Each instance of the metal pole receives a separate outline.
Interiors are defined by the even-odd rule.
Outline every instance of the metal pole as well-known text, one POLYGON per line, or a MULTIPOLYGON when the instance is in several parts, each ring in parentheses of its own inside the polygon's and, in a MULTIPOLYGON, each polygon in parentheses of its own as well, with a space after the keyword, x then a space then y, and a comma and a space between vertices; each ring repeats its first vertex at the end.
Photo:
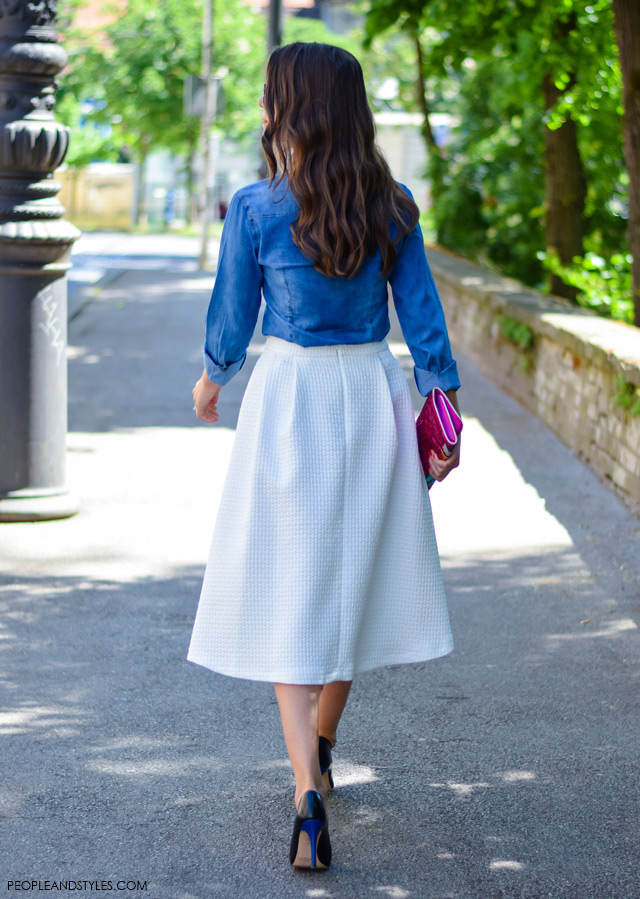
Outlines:
POLYGON ((78 501, 67 491, 65 468, 67 411, 66 324, 67 288, 66 277, 71 249, 80 232, 62 218, 65 209, 56 198, 61 186, 51 177, 66 155, 70 131, 56 122, 53 111, 55 103, 55 76, 65 67, 67 55, 57 42, 55 27, 56 2, 36 3, 24 0, 3 4, 0 19, 0 83, 3 89, 0 110, 0 521, 40 520, 66 517, 78 511, 78 501))
POLYGON ((201 242, 199 258, 199 269, 206 269, 208 252, 208 236, 210 216, 210 204, 209 185, 211 174, 211 156, 210 133, 213 122, 214 110, 214 86, 212 82, 213 44, 212 36, 213 14, 213 0, 205 0, 204 5, 202 63, 202 75, 205 86, 205 100, 201 123, 201 148, 202 160, 200 194, 201 242))
POLYGON ((269 7, 268 38, 268 50, 269 54, 275 48, 280 46, 282 41, 282 0, 270 0, 269 7))

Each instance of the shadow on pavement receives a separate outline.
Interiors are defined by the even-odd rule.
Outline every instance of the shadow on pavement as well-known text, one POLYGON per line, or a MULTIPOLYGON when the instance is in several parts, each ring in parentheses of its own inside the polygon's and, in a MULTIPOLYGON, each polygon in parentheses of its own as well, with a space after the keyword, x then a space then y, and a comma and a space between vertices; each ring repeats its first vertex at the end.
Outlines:
MULTIPOLYGON (((301 885, 326 890, 328 896, 454 897, 618 897, 633 895, 637 748, 628 731, 634 705, 632 684, 621 682, 616 658, 599 655, 578 617, 607 605, 576 568, 567 550, 546 559, 546 573, 536 569, 536 557, 475 562, 446 572, 456 643, 454 655, 431 663, 378 670, 359 676, 339 730, 335 759, 336 790, 329 807, 335 861, 320 883, 309 874, 294 875, 288 865, 288 844, 293 821, 293 788, 272 685, 222 677, 184 661, 202 572, 200 566, 177 569, 171 576, 121 583, 104 579, 0 577, 0 594, 7 621, 0 668, 7 699, 1 721, 6 772, 2 792, 11 870, 25 875, 147 879, 153 897, 299 896, 301 885)), ((597 640, 625 642, 631 634, 614 628, 597 640)))
MULTIPOLYGON (((640 522, 613 493, 601 484, 597 476, 538 419, 527 411, 516 401, 499 390, 471 363, 463 357, 459 361, 463 386, 461 401, 464 414, 475 417, 493 438, 499 448, 507 452, 526 482, 533 486, 543 500, 546 509, 568 532, 578 553, 593 575, 600 579, 601 589, 608 589, 629 610, 640 616, 640 522)), ((486 478, 495 483, 498 496, 500 476, 499 458, 496 467, 486 473, 486 478)), ((491 510, 487 509, 489 527, 491 510)), ((512 527, 519 527, 515 519, 512 527)))

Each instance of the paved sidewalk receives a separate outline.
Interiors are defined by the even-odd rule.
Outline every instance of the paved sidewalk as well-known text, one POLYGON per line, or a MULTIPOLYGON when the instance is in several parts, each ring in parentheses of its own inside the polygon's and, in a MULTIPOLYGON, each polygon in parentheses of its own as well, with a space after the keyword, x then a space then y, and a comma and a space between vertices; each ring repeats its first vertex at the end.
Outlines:
MULTIPOLYGON (((257 330, 245 368, 222 392, 220 425, 204 426, 192 415, 191 386, 201 370, 202 324, 213 277, 198 272, 179 240, 171 248, 140 244, 135 265, 119 260, 114 277, 77 312, 70 325, 70 387, 69 480, 82 496, 81 514, 63 522, 0 525, 0 598, 3 634, 0 674, 4 687, 1 801, 2 889, 10 879, 113 881, 146 881, 149 899, 308 899, 499 899, 633 899, 640 894, 637 840, 639 722, 640 522, 532 416, 496 389, 462 358, 464 445, 461 469, 431 491, 457 648, 442 661, 373 671, 357 679, 339 731, 335 757, 336 791, 328 804, 335 861, 323 874, 292 872, 287 861, 293 817, 293 786, 272 685, 219 676, 184 661, 241 396, 264 339, 257 330)), ((390 340, 410 376, 411 364, 395 322, 390 340)))

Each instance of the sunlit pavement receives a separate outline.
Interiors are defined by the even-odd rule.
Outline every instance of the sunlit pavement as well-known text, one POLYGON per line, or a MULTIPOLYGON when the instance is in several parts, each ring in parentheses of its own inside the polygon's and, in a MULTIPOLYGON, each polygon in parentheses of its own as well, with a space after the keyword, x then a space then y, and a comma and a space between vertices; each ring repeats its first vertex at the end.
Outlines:
MULTIPOLYGON (((640 522, 541 424, 459 357, 465 425, 461 468, 430 491, 457 647, 449 657, 434 662, 372 671, 356 680, 335 747, 336 790, 328 804, 335 861, 322 877, 292 872, 287 861, 293 818, 293 785, 271 685, 221 677, 184 661, 242 392, 264 341, 258 327, 245 368, 221 393, 221 421, 215 428, 196 422, 190 391, 200 372, 203 321, 213 276, 196 272, 197 241, 187 238, 90 235, 79 246, 70 290, 77 302, 69 329, 69 481, 83 499, 80 515, 62 522, 0 525, 0 595, 3 611, 3 685, 2 869, 8 879, 146 881, 151 899, 307 897, 477 899, 500 897, 626 899, 638 895, 637 812, 639 806, 638 625, 640 618, 640 522)), ((411 381, 411 362, 395 321, 389 339, 411 381)))

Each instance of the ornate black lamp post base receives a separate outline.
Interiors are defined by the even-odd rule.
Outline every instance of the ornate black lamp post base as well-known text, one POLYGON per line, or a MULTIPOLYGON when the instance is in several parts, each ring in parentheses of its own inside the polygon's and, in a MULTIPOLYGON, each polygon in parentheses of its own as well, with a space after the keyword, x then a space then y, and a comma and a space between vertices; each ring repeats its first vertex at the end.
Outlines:
POLYGON ((52 174, 62 162, 68 148, 69 130, 57 123, 53 114, 55 77, 65 65, 66 55, 58 44, 55 29, 56 0, 0 0, 0 521, 39 520, 66 517, 78 511, 78 503, 65 487, 67 411, 66 318, 66 272, 73 243, 80 232, 62 218, 64 209, 56 198, 60 187, 52 174))

